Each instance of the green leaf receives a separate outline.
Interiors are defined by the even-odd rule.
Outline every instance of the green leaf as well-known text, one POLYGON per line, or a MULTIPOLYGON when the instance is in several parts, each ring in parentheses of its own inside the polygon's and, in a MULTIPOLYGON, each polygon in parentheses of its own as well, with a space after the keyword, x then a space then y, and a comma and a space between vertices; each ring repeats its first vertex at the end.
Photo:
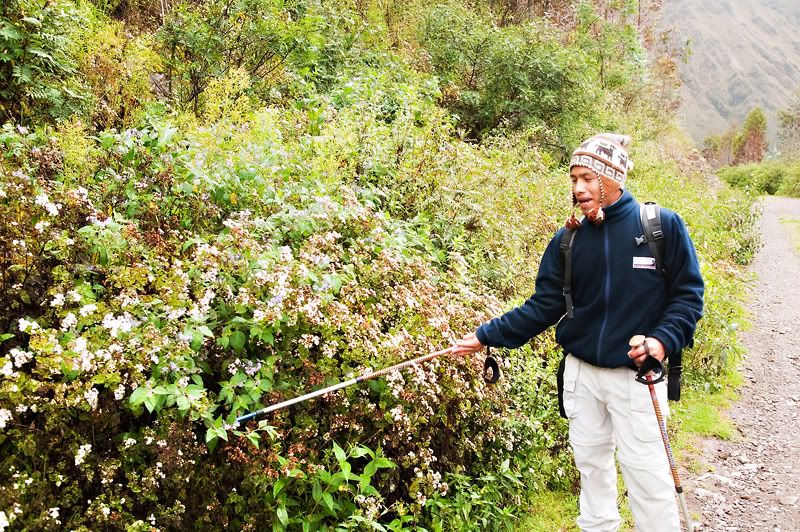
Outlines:
POLYGON ((139 386, 134 390, 129 399, 130 404, 134 405, 138 405, 142 403, 146 400, 149 395, 148 390, 145 386, 139 386))
POLYGON ((273 498, 277 498, 277 496, 286 484, 287 480, 285 477, 282 477, 274 484, 273 489, 273 498))
POLYGON ((0 343, 1 343, 15 336, 14 334, 0 334, 0 343))
POLYGON ((322 490, 319 481, 315 479, 313 483, 312 490, 312 496, 313 500, 317 503, 319 503, 322 497, 322 490))
POLYGON ((214 336, 213 332, 211 330, 208 326, 204 325, 203 325, 197 328, 197 330, 203 334, 204 336, 213 338, 214 336))
POLYGON ((325 505, 335 516, 335 504, 332 495, 329 493, 325 492, 322 496, 325 505))
POLYGON ((355 458, 359 458, 368 455, 372 457, 374 454, 370 449, 364 446, 360 445, 351 451, 351 455, 355 458))
POLYGON ((395 468, 396 464, 390 460, 384 457, 379 457, 374 460, 375 464, 376 462, 376 467, 379 468, 395 468))
POLYGON ((246 338, 243 332, 239 331, 234 331, 230 337, 230 345, 237 351, 242 351, 245 343, 246 338))
POLYGON ((179 410, 184 411, 188 410, 191 406, 191 405, 187 397, 183 395, 179 395, 176 400, 177 405, 179 409, 179 410))
POLYGON ((282 505, 278 507, 277 511, 277 515, 279 520, 282 525, 287 526, 289 522, 287 510, 286 510, 285 506, 282 505))
POLYGON ((155 396, 149 396, 145 399, 144 404, 148 411, 149 412, 151 413, 157 408, 158 402, 155 396))
POLYGON ((260 448, 260 435, 256 432, 250 432, 247 436, 248 439, 256 448, 260 448))
POLYGON ((334 452, 336 457, 340 464, 341 465, 342 463, 347 461, 347 457, 345 451, 335 442, 334 441, 333 446, 334 452))
POLYGON ((163 146, 169 142, 169 141, 174 135, 177 131, 177 129, 172 127, 166 124, 158 133, 159 133, 157 144, 159 146, 163 146))

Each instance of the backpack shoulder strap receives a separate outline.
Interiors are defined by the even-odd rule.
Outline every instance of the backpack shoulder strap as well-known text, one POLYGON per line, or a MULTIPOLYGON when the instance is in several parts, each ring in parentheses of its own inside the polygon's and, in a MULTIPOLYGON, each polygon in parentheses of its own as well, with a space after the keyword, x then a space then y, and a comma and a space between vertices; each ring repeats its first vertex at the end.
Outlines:
POLYGON ((647 242, 652 254, 655 259, 657 269, 663 273, 666 278, 667 272, 664 261, 665 253, 665 241, 662 226, 660 206, 654 202, 647 202, 640 205, 640 216, 642 228, 647 242))
POLYGON ((566 310, 566 314, 567 318, 573 318, 573 303, 571 291, 572 265, 572 247, 575 237, 576 229, 565 229, 562 235, 559 247, 563 260, 564 267, 563 274, 564 272, 563 294, 565 298, 566 310))
MULTIPOLYGON (((661 213, 660 206, 654 202, 647 202, 640 205, 640 215, 642 227, 647 242, 655 259, 656 266, 664 275, 668 287, 670 283, 669 273, 665 263, 665 240, 662 228, 661 213)), ((668 399, 677 402, 680 398, 680 392, 682 368, 682 353, 680 350, 669 357, 668 390, 668 399)))

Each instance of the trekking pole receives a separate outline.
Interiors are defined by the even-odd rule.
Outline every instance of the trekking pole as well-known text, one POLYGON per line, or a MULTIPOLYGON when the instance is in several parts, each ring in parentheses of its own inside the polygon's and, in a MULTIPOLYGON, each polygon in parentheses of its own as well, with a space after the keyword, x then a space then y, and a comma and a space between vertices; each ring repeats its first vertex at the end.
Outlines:
MULTIPOLYGON (((251 413, 241 416, 236 419, 237 424, 263 414, 267 414, 304 401, 318 397, 349 386, 385 375, 393 371, 402 369, 411 365, 428 361, 451 352, 455 345, 440 351, 419 357, 376 371, 363 374, 355 378, 288 400, 272 405, 251 413)), ((484 368, 484 379, 491 384, 499 378, 499 368, 495 359, 488 354, 487 347, 487 356, 484 368)))
POLYGON ((664 380, 665 372, 663 364, 657 359, 650 355, 649 347, 644 336, 638 335, 631 338, 630 343, 631 347, 643 346, 647 357, 637 373, 636 381, 648 386, 653 405, 674 483, 688 532, 694 532, 694 527, 689 512, 680 478, 669 440, 666 424, 662 415, 654 385, 664 380), (655 373, 655 377, 650 373, 655 373))

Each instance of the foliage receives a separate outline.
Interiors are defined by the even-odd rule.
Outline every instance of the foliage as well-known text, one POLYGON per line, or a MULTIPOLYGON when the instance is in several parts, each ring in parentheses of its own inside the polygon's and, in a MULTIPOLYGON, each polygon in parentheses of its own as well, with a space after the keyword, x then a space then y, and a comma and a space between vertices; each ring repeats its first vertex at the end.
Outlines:
POLYGON ((162 60, 155 51, 153 39, 148 35, 129 37, 123 24, 109 20, 98 14, 95 19, 85 21, 90 27, 81 41, 81 49, 78 55, 78 69, 88 87, 88 96, 93 100, 85 120, 99 130, 115 128, 124 129, 135 124, 146 104, 156 99, 151 83, 151 78, 160 75, 163 70, 162 60))
POLYGON ((76 50, 79 27, 76 22, 88 15, 83 8, 68 0, 56 0, 43 3, 31 0, 10 0, 4 2, 0 14, 0 105, 0 121, 12 120, 26 125, 36 121, 60 118, 80 110, 84 104, 83 86, 76 74, 76 50))
POLYGON ((445 104, 458 116, 459 122, 471 136, 480 137, 500 125, 513 128, 533 125, 555 133, 557 137, 546 139, 552 142, 574 143, 582 132, 576 134, 571 128, 572 122, 580 122, 580 114, 589 114, 593 92, 585 75, 585 58, 580 51, 564 47, 555 30, 544 21, 532 21, 519 26, 496 27, 490 19, 453 3, 433 7, 421 30, 420 40, 430 56, 431 62, 441 81, 445 104))
POLYGON ((763 158, 767 149, 767 121, 766 116, 760 107, 757 107, 750 112, 745 120, 741 131, 734 140, 733 148, 734 156, 734 164, 738 164, 750 162, 760 162, 763 158))
POLYGON ((280 0, 236 0, 232 2, 215 0, 207 2, 178 4, 158 32, 158 39, 167 64, 165 90, 182 105, 189 105, 198 115, 203 107, 202 94, 212 80, 226 75, 237 68, 249 74, 251 89, 254 93, 264 97, 272 90, 278 90, 292 83, 293 76, 308 77, 324 43, 323 22, 314 12, 315 3, 302 0, 287 2, 280 0))
MULTIPOLYGON (((688 373, 708 379, 738 352, 730 333, 739 321, 740 268, 754 253, 752 197, 711 188, 665 151, 648 101, 621 97, 640 74, 636 51, 622 47, 609 58, 605 90, 570 69, 592 63, 584 47, 542 20, 498 28, 490 14, 451 2, 391 24, 382 4, 249 1, 175 4, 154 41, 94 12, 75 60, 91 106, 53 125, 8 123, 0 129, 0 514, 19 529, 107 529, 444 530, 451 526, 509 529, 533 492, 575 489, 577 480, 555 402, 555 368, 560 352, 550 332, 513 352, 500 352, 505 378, 490 388, 480 378, 481 360, 440 359, 236 426, 237 415, 439 348, 530 295, 541 253, 569 211, 569 180, 558 162, 569 144, 588 129, 618 127, 637 136, 632 191, 681 212, 691 229, 708 283, 707 312, 696 347, 685 355, 688 373), (450 34, 445 20, 460 25, 463 16, 475 26, 474 36, 488 39, 479 83, 466 91, 463 44, 473 46, 472 37, 450 34), (465 122, 484 134, 480 143, 461 140, 465 122), (437 62, 438 79, 419 67, 426 52, 437 62), (417 22, 424 49, 400 30, 417 22), (175 108, 153 101, 168 93, 178 96, 175 108), (271 56, 259 65, 258 50, 271 56)), ((134 3, 108 3, 109 13, 134 3)))
POLYGON ((638 29, 634 22, 634 16, 637 12, 638 2, 631 0, 604 0, 599 2, 582 1, 578 4, 576 38, 582 49, 587 51, 590 63, 596 70, 596 78, 603 89, 613 91, 643 81, 647 71, 643 48, 641 44, 638 29))
POLYGON ((776 194, 794 197, 800 197, 800 191, 797 186, 800 181, 800 163, 789 159, 776 159, 757 164, 741 165, 721 168, 718 172, 719 176, 733 187, 748 190, 757 194, 776 194))
POLYGON ((739 130, 738 125, 733 124, 724 132, 719 134, 711 135, 704 139, 703 148, 703 155, 714 168, 733 164, 734 156, 734 142, 739 134, 739 130))
MULTIPOLYGON (((457 236, 438 231, 445 224, 418 211, 422 203, 407 203, 403 183, 437 191, 437 172, 404 178, 402 173, 417 168, 457 169, 464 154, 475 163, 488 155, 458 143, 430 162, 431 151, 411 148, 428 135, 444 140, 448 121, 420 120, 418 110, 434 111, 432 98, 415 99, 412 86, 394 85, 400 104, 393 121, 386 123, 384 91, 361 93, 376 86, 367 80, 336 97, 342 106, 260 111, 240 123, 221 122, 180 135, 166 122, 97 137, 87 159, 74 156, 88 150, 63 131, 52 145, 47 135, 5 128, 4 218, 15 222, 4 227, 3 328, 14 336, 3 344, 1 403, 12 415, 2 448, 20 478, 33 478, 25 490, 0 492, 4 507, 39 508, 23 521, 37 527, 54 523, 44 501, 64 511, 57 519, 69 527, 139 522, 154 514, 161 526, 206 522, 211 526, 316 521, 320 526, 357 517, 425 523, 450 513, 448 480, 465 487, 465 477, 483 478, 514 450, 522 455, 508 471, 509 477, 544 487, 552 469, 568 474, 567 458, 553 456, 565 441, 538 430, 556 416, 551 399, 535 418, 502 416, 509 384, 485 391, 470 360, 436 363, 271 417, 272 427, 233 427, 236 415, 411 354, 432 351, 486 316, 486 305, 500 306, 456 250, 457 236), (343 494, 338 486, 323 510, 314 510, 314 477, 328 483, 319 466, 336 475, 322 452, 336 441, 361 441, 398 465, 343 494), (396 131, 403 131, 410 150, 404 158, 384 159, 385 170, 360 176, 346 171, 381 161, 380 154, 353 150, 356 145, 380 147, 396 131), (264 487, 287 477, 286 501, 263 499, 264 487), (198 486, 227 486, 187 498, 185 477, 198 486), (67 178, 65 161, 79 160, 86 166, 67 178), (206 513, 209 506, 224 509, 220 515, 206 513), (53 498, 57 488, 72 498, 53 498), (344 181, 331 167, 353 177, 344 181)), ((489 485, 482 492, 486 523, 510 518, 500 502, 515 497, 508 487, 489 485)), ((552 375, 545 379, 541 369, 527 390, 552 390, 552 375)), ((352 470, 369 465, 356 460, 352 470)))
POLYGON ((790 106, 778 112, 779 126, 779 137, 781 141, 781 151, 784 156, 791 159, 796 159, 798 151, 800 148, 800 91, 795 94, 790 106))
POLYGON ((786 172, 776 193, 780 195, 795 197, 800 197, 800 164, 789 162, 787 166, 786 172))

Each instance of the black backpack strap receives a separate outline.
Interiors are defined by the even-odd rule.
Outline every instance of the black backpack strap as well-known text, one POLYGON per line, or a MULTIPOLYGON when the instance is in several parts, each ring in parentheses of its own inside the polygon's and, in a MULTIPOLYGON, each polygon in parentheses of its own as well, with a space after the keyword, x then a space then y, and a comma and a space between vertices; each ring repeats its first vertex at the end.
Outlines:
MULTIPOLYGON (((665 262, 665 240, 662 227, 660 206, 652 201, 640 205, 640 216, 645 238, 655 259, 656 267, 663 273, 668 289, 670 284, 669 272, 665 262)), ((680 398, 680 392, 682 368, 682 351, 670 354, 667 384, 668 399, 677 402, 680 398)))
POLYGON ((573 303, 571 291, 572 267, 572 246, 574 241, 576 229, 565 229, 561 237, 560 248, 564 263, 564 273, 563 294, 565 298, 566 314, 567 318, 573 318, 573 303))
POLYGON ((657 269, 663 273, 666 277, 667 271, 664 260, 665 254, 665 242, 662 227, 660 206, 656 203, 652 202, 647 202, 640 205, 640 215, 641 223, 645 238, 655 259, 657 269))
POLYGON ((682 352, 678 351, 670 356, 668 360, 667 399, 675 402, 680 400, 680 392, 682 368, 682 352))

